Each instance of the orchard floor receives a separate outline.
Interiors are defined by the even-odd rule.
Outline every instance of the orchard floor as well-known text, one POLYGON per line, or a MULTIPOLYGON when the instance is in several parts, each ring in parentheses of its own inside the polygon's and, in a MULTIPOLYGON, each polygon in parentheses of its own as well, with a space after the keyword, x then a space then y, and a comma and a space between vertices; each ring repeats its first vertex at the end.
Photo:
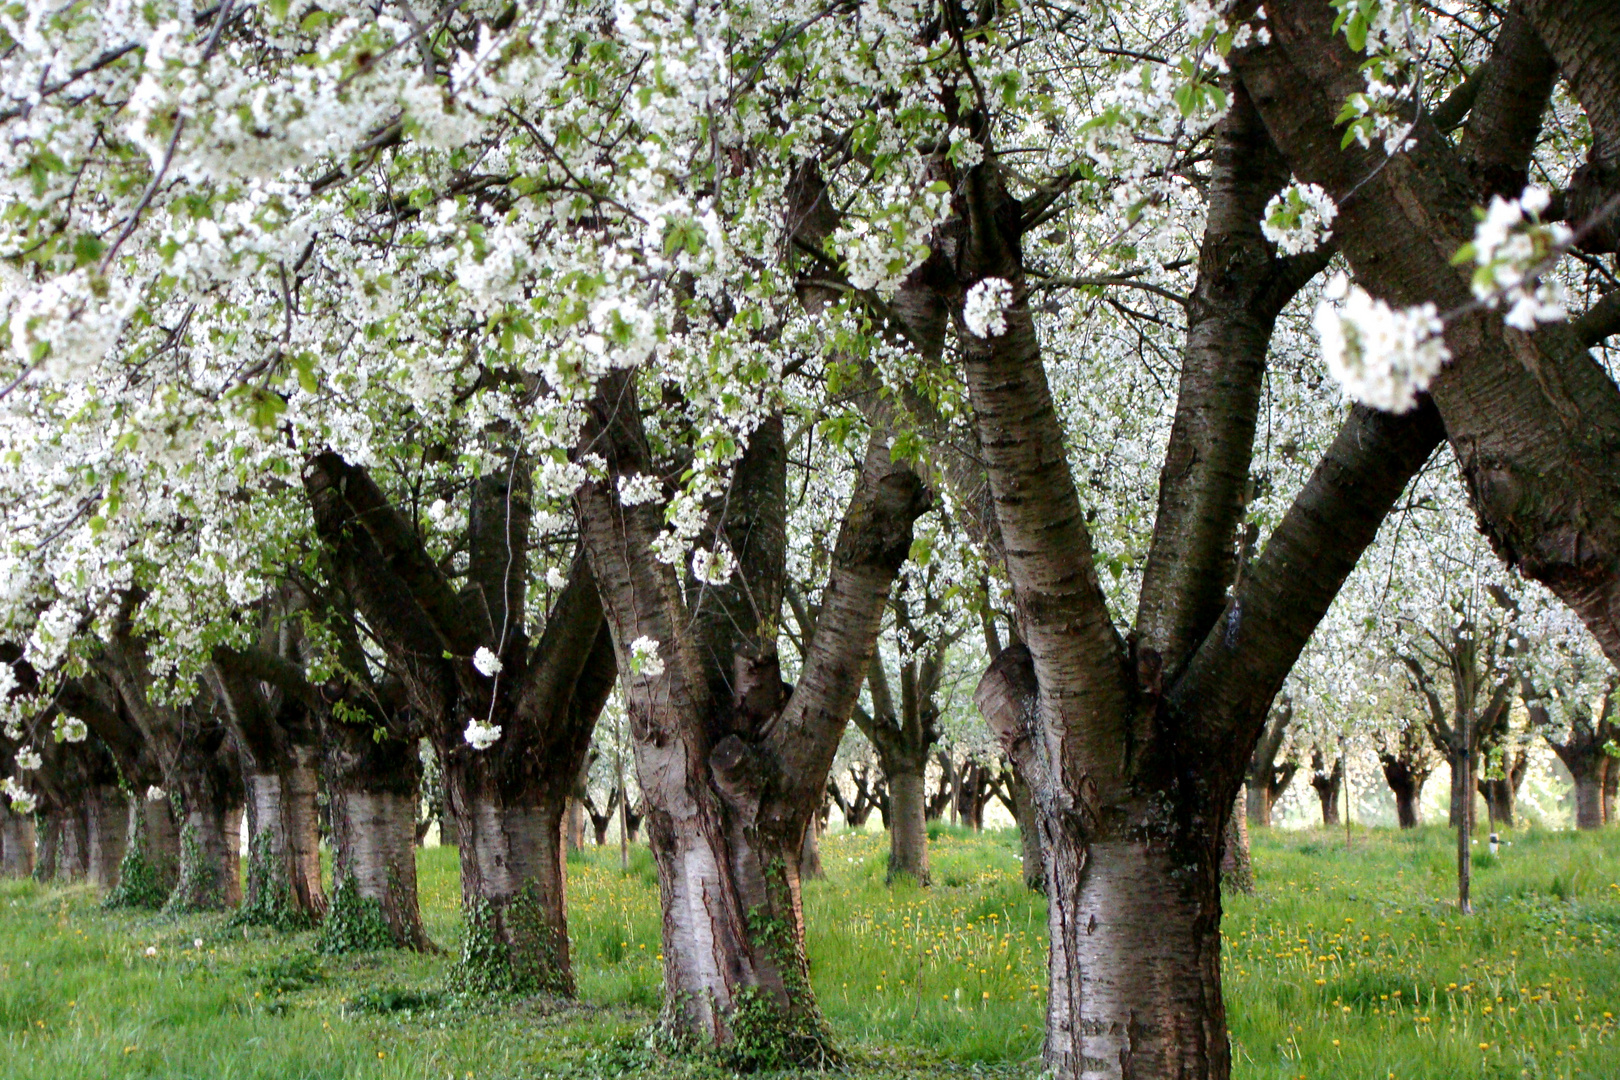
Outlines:
MULTIPOLYGON (((643 850, 625 875, 611 847, 572 860, 569 903, 580 1002, 459 1000, 444 990, 461 931, 454 850, 420 852, 424 919, 444 955, 377 953, 338 958, 314 956, 313 937, 227 929, 225 917, 103 913, 87 890, 0 881, 0 1076, 7 1080, 449 1078, 644 1076, 666 1080, 717 1072, 701 1064, 657 1061, 642 1047, 658 996, 658 920, 651 863, 643 850)), ((1429 828, 1414 834, 1357 832, 1348 851, 1342 833, 1281 833, 1255 837, 1257 893, 1227 902, 1225 972, 1238 1078, 1620 1078, 1620 829, 1600 837, 1524 831, 1500 858, 1476 857, 1476 916, 1459 920, 1453 907, 1450 835, 1429 828)), ((864 1076, 1037 1076, 1044 979, 1044 902, 1020 887, 1014 834, 961 835, 943 831, 931 850, 935 887, 885 889, 883 834, 834 834, 823 843, 828 879, 807 886, 806 904, 815 987, 852 1073, 864 1076)))

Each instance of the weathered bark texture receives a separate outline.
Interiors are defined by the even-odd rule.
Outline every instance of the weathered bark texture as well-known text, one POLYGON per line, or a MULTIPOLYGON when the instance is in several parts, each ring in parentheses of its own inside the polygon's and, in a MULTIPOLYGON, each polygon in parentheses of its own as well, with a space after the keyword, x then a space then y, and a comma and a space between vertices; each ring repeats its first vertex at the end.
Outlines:
POLYGON ((289 604, 265 614, 258 648, 248 652, 221 649, 215 650, 212 682, 241 755, 247 799, 249 868, 243 918, 283 925, 319 922, 328 905, 321 879, 317 801, 318 724, 306 702, 275 685, 282 665, 296 665, 295 613, 289 604))
POLYGON ((377 905, 395 947, 422 950, 434 948, 422 926, 418 896, 415 851, 415 824, 422 765, 414 739, 400 737, 388 730, 328 716, 322 722, 322 769, 328 793, 332 831, 334 889, 339 881, 349 882, 358 898, 377 905))
POLYGON ((1015 772, 1009 781, 1014 808, 1014 815, 1020 831, 1022 878, 1025 886, 1035 891, 1044 892, 1046 887, 1046 878, 1039 812, 1028 786, 1015 772))
POLYGON ((890 585, 910 549, 912 522, 928 505, 921 483, 907 467, 892 462, 887 443, 875 432, 837 539, 813 634, 805 643, 799 682, 790 691, 781 680, 776 644, 786 580, 786 454, 781 417, 767 418, 751 435, 723 503, 714 507, 711 534, 723 538, 738 561, 737 573, 725 583, 684 587, 675 569, 658 559, 654 543, 664 524, 662 504, 624 505, 618 497, 618 477, 665 473, 665 465, 653 461, 630 375, 618 372, 602 381, 580 444, 607 461, 608 479, 584 485, 576 495, 579 522, 619 661, 663 912, 665 1024, 699 1045, 732 1046, 738 1009, 763 1009, 782 1033, 789 1057, 816 1061, 828 1042, 808 980, 800 896, 803 834, 822 800, 834 754, 869 667, 890 585), (659 643, 659 665, 650 668, 631 655, 630 644, 644 636, 659 643))
POLYGON ((1224 838, 1221 866, 1221 876, 1223 888, 1233 888, 1244 893, 1252 893, 1254 889, 1254 876, 1250 851, 1247 818, 1242 809, 1247 801, 1246 794, 1240 793, 1238 806, 1234 808, 1229 818, 1224 838))

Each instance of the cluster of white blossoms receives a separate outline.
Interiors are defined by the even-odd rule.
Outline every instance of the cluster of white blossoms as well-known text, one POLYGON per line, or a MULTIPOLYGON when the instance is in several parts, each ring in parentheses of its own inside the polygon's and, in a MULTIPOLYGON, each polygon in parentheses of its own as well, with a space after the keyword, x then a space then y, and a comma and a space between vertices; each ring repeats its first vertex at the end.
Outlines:
POLYGON ((82 743, 88 736, 88 728, 86 723, 78 717, 58 717, 56 728, 56 733, 60 740, 70 743, 82 743))
POLYGON ((159 786, 150 784, 145 793, 145 799, 149 802, 159 802, 167 799, 167 794, 165 790, 159 786))
POLYGON ((1450 356, 1442 336, 1443 326, 1433 303, 1398 310, 1351 284, 1342 272, 1330 280, 1313 319, 1328 370, 1350 399, 1384 411, 1400 413, 1410 410, 1450 356))
POLYGON ((622 505, 630 506, 657 500, 661 495, 661 485, 659 479, 654 475, 639 473, 631 476, 619 476, 618 481, 619 498, 622 505))
POLYGON ((1295 255, 1314 251, 1332 235, 1331 225, 1338 213, 1337 205, 1323 188, 1315 184, 1296 181, 1282 190, 1267 203, 1261 223, 1262 234, 1285 255, 1295 255))
POLYGON ((470 719, 464 732, 464 740, 475 749, 481 751, 488 748, 500 739, 502 732, 502 726, 488 723, 477 718, 470 719))
POLYGON ((29 745, 23 745, 17 751, 15 757, 17 768, 22 771, 31 771, 39 769, 44 762, 39 752, 29 745))
POLYGON ((472 662, 476 670, 485 677, 492 678, 499 674, 503 669, 503 665, 500 659, 492 651, 485 647, 479 647, 475 652, 472 662))
POLYGON ((736 569, 736 558, 724 543, 717 541, 712 550, 701 548, 694 549, 691 559, 692 571, 699 581, 714 586, 723 585, 730 580, 736 569))
POLYGON ((121 279, 102 277, 84 268, 48 280, 15 296, 10 311, 11 346, 22 363, 42 365, 53 381, 72 380, 101 361, 116 342, 139 298, 121 279))
POLYGON ((32 793, 28 791, 13 777, 7 777, 0 785, 0 794, 4 794, 10 801, 10 808, 13 813, 24 815, 30 814, 37 808, 37 799, 32 793))
POLYGON ((1007 328, 1005 313, 1013 298, 1011 283, 1001 278, 991 277, 980 280, 968 290, 963 307, 963 321, 971 333, 980 338, 989 338, 1003 335, 1007 328))
POLYGON ((655 679, 664 672, 664 662, 659 654, 660 642, 648 636, 641 636, 630 642, 630 665, 632 673, 655 679))
POLYGON ((1471 286, 1475 297, 1494 309, 1505 302, 1509 305, 1504 322, 1523 331, 1533 330, 1538 323, 1564 320, 1566 313, 1563 285, 1543 273, 1572 242, 1573 232, 1563 223, 1542 223, 1540 216, 1550 204, 1550 195, 1540 187, 1530 186, 1514 201, 1495 196, 1476 228, 1473 242, 1463 247, 1456 256, 1458 263, 1472 261, 1475 266, 1471 286))

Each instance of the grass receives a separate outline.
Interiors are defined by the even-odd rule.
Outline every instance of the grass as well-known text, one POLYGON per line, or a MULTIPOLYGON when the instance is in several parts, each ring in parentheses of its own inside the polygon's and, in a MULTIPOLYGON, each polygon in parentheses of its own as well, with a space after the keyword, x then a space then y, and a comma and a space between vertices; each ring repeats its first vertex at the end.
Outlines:
MULTIPOLYGON (((702 1067, 653 1061, 641 1036, 658 1002, 658 917, 650 858, 641 850, 623 874, 613 848, 570 857, 570 916, 581 1003, 464 1000, 447 993, 445 975, 461 934, 454 850, 429 849, 419 854, 424 921, 444 955, 375 953, 346 958, 316 957, 312 935, 226 930, 224 916, 163 917, 101 911, 87 889, 0 882, 0 1075, 9 1080, 471 1078, 700 1074, 702 1067)), ((1476 916, 1459 920, 1452 905, 1451 834, 1434 828, 1410 834, 1359 831, 1347 852, 1342 833, 1280 832, 1255 837, 1258 893, 1227 902, 1225 972, 1237 1076, 1245 1078, 1591 1078, 1620 1076, 1620 1047, 1613 1014, 1620 1014, 1620 836, 1526 831, 1497 858, 1476 858, 1476 916)), ((932 890, 882 885, 886 844, 882 834, 836 834, 823 841, 828 880, 807 885, 806 905, 815 989, 853 1071, 873 1075, 1037 1075, 1044 991, 1044 902, 1019 885, 1016 834, 935 831, 932 890)))

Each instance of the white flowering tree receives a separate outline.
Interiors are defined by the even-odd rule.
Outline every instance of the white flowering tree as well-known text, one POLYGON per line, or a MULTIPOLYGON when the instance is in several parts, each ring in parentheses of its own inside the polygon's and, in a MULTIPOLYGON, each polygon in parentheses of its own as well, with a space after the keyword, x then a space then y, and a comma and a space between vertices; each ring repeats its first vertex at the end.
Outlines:
MULTIPOLYGON (((1585 350, 1617 329, 1612 295, 1567 325, 1554 316, 1585 297, 1556 255, 1605 252, 1617 132, 1604 5, 1524 2, 1458 17, 1391 3, 1151 4, 1132 8, 888 3, 472 2, 417 12, 356 5, 51 5, 26 1, 0 18, 7 330, 0 493, 9 528, 0 621, 41 672, 69 674, 118 638, 120 599, 139 586, 128 701, 170 701, 150 686, 191 687, 218 645, 249 645, 243 619, 319 546, 359 613, 369 659, 398 677, 441 749, 467 759, 460 813, 482 814, 507 851, 541 816, 484 779, 540 737, 518 717, 544 685, 547 723, 586 712, 618 670, 665 904, 665 983, 670 1024, 703 1043, 731 1044, 736 1010, 755 1002, 784 1018, 805 1058, 824 1048, 803 968, 796 860, 927 493, 950 509, 1011 611, 1015 642, 995 656, 979 702, 1036 804, 1052 915, 1046 1066, 1059 1077, 1230 1073, 1218 963, 1222 830, 1276 692, 1390 506, 1444 437, 1500 554, 1571 604, 1614 658, 1620 536, 1611 452, 1620 395, 1585 350), (816 621, 790 695, 776 656, 787 562, 787 432, 803 421, 846 430, 861 464, 845 498, 820 506, 830 543, 816 621), (416 519, 417 475, 437 469, 463 484, 467 544, 436 543, 416 519), (548 537, 577 531, 584 557, 560 556, 544 630, 525 501, 548 537), (1557 76, 1593 135, 1587 146, 1540 134, 1557 76), (1307 319, 1347 388, 1368 402, 1345 411, 1320 391, 1307 319), (1349 268, 1314 321, 1299 308, 1336 251, 1349 268), (1524 192, 1540 141, 1553 152, 1546 201, 1524 192)), ((463 883, 498 912, 521 888, 476 861, 463 821, 463 883)), ((476 934, 556 963, 561 923, 543 913, 527 933, 476 934)))

